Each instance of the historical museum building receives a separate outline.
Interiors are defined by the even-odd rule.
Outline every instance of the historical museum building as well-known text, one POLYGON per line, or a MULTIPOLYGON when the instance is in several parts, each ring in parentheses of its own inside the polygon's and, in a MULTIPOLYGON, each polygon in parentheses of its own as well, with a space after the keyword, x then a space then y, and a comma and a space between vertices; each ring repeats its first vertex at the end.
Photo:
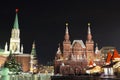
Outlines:
POLYGON ((90 23, 88 23, 88 26, 87 39, 84 45, 84 42, 81 40, 73 40, 73 42, 70 41, 70 37, 68 27, 68 23, 66 23, 66 28, 65 33, 64 40, 62 45, 59 45, 58 50, 55 57, 54 64, 55 74, 70 74, 83 73, 86 68, 87 68, 90 61, 93 61, 94 63, 94 65, 102 65, 104 61, 104 59, 102 62, 102 57, 99 55, 101 55, 99 50, 98 49, 97 43, 96 46, 93 44, 95 44, 92 38, 92 35, 90 27, 90 23), (93 48, 95 47, 95 49, 93 48))

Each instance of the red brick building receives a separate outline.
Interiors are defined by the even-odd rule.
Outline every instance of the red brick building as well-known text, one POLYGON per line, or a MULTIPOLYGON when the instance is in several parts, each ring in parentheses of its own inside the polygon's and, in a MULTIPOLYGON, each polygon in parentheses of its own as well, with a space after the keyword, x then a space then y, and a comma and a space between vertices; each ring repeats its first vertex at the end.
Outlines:
POLYGON ((98 49, 98 46, 96 46, 95 50, 94 47, 94 41, 92 40, 92 36, 90 28, 90 23, 88 23, 88 30, 87 39, 85 43, 85 45, 82 40, 73 40, 73 41, 71 44, 70 37, 68 27, 68 23, 66 23, 66 28, 63 44, 61 46, 63 47, 60 47, 60 44, 58 50, 56 54, 54 64, 55 74, 59 73, 62 74, 69 74, 84 73, 85 69, 86 69, 88 64, 91 59, 99 65, 101 64, 100 61, 101 57, 100 59, 100 53, 98 49))
POLYGON ((16 53, 15 58, 19 64, 20 63, 22 66, 22 68, 24 72, 29 72, 30 70, 30 59, 31 61, 30 56, 29 54, 25 54, 19 55, 21 54, 17 54, 16 53))

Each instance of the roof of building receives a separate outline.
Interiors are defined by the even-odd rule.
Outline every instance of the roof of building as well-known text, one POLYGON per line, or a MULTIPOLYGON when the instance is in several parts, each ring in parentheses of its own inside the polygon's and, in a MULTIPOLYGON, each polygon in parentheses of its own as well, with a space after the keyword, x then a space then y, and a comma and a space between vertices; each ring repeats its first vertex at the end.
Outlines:
POLYGON ((72 44, 72 48, 76 42, 80 44, 82 48, 86 48, 82 40, 74 40, 72 44))
POLYGON ((112 59, 119 58, 120 58, 120 56, 117 50, 115 49, 114 48, 114 52, 112 58, 112 59))
POLYGON ((108 51, 107 56, 106 63, 110 63, 112 56, 113 55, 109 52, 108 51))
POLYGON ((13 28, 16 29, 20 28, 19 27, 18 20, 18 16, 17 12, 18 14, 18 9, 16 9, 16 14, 14 24, 13 28))

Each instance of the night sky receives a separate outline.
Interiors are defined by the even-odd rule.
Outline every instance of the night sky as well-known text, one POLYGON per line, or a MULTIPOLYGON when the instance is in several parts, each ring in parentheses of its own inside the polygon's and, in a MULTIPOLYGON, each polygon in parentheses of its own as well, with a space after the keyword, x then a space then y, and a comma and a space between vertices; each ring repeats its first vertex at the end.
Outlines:
POLYGON ((9 43, 11 34, 11 30, 13 26, 15 15, 15 9, 18 8, 19 10, 18 15, 19 23, 19 27, 21 32, 20 36, 21 40, 21 44, 23 44, 24 48, 24 53, 30 53, 33 41, 37 42, 36 43, 36 49, 40 64, 46 64, 48 60, 49 61, 53 61, 54 58, 58 47, 59 42, 61 44, 64 39, 65 27, 65 23, 67 22, 69 23, 69 27, 70 39, 72 41, 75 39, 82 39, 84 44, 87 36, 87 23, 90 22, 91 24, 91 29, 94 42, 99 44, 98 45, 99 49, 104 46, 113 46, 117 48, 120 52, 120 2, 114 2, 119 0, 112 1, 114 0, 64 0, 37 0, 39 1, 31 0, 17 0, 15 1, 9 0, 7 1, 5 0, 0 2, 0 48, 4 48, 5 42, 9 43))

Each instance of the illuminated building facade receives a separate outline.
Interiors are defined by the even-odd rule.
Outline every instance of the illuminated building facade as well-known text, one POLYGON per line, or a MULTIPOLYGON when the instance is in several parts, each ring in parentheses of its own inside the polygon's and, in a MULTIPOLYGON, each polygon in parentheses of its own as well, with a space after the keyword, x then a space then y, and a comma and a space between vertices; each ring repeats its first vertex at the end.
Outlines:
POLYGON ((87 39, 84 45, 84 42, 81 40, 73 40, 72 44, 71 44, 69 32, 68 27, 68 23, 66 23, 66 27, 64 39, 62 46, 61 48, 59 44, 58 50, 56 54, 54 64, 55 74, 75 74, 84 73, 84 71, 87 67, 90 60, 92 60, 98 65, 102 65, 101 61, 100 63, 101 58, 100 55, 100 51, 98 50, 98 46, 96 43, 96 47, 94 50, 94 41, 92 40, 92 36, 90 27, 90 23, 88 23, 88 26, 87 39))

